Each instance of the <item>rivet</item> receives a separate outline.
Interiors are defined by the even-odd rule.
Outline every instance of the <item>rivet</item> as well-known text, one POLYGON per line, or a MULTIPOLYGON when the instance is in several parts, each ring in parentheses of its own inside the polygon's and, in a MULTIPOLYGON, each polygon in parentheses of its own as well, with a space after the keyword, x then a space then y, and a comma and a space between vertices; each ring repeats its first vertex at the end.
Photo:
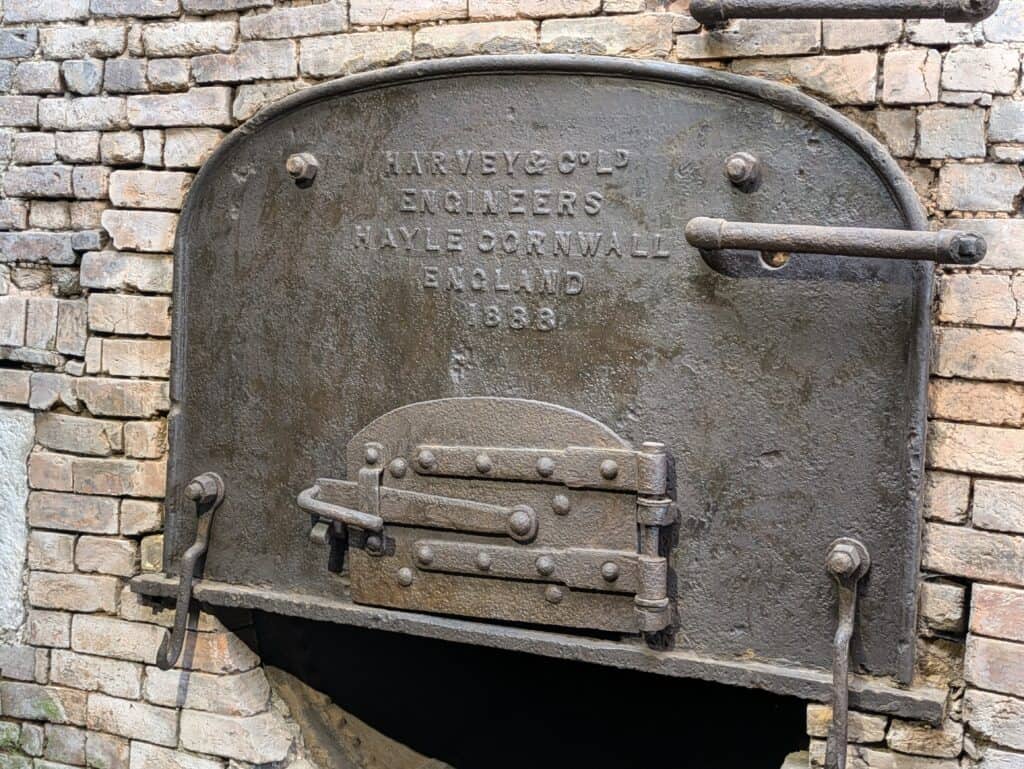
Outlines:
POLYGON ((383 545, 383 541, 380 535, 372 534, 366 537, 365 544, 367 550, 378 553, 381 552, 383 545))
POLYGON ((602 460, 600 467, 600 473, 603 478, 607 480, 612 480, 617 477, 619 470, 617 462, 611 459, 602 460))
POLYGON ((620 572, 619 566, 614 561, 609 561, 602 564, 601 571, 602 577, 609 582, 613 582, 618 579, 620 572))
POLYGON ((492 557, 486 552, 482 551, 477 554, 476 563, 479 569, 485 571, 491 570, 492 562, 492 557))
POLYGON ((301 187, 307 187, 311 185, 318 172, 319 164, 315 157, 310 153, 304 152, 290 155, 287 159, 285 165, 286 172, 292 177, 297 185, 301 187))
POLYGON ((508 523, 508 529, 512 534, 520 537, 524 537, 529 535, 533 527, 534 520, 532 515, 528 511, 521 509, 517 509, 509 516, 508 523))
POLYGON ((375 446, 366 446, 365 453, 365 460, 368 465, 375 465, 380 461, 381 457, 380 450, 375 446))
POLYGON ((417 461, 421 468, 428 470, 433 469, 436 465, 437 460, 433 452, 427 449, 422 449, 417 456, 417 461))
POLYGON ((431 547, 427 545, 421 545, 417 550, 417 561, 422 565, 430 565, 434 560, 434 553, 431 547))
POLYGON ((565 515, 569 513, 571 507, 569 498, 565 495, 559 494, 552 499, 552 508, 555 513, 561 515, 565 515))
POLYGON ((475 457, 475 464, 477 471, 483 474, 489 473, 493 468, 493 463, 489 456, 485 453, 481 453, 475 457))
POLYGON ((407 464, 405 460, 401 458, 395 458, 389 465, 389 471, 392 476, 396 478, 402 478, 406 474, 407 468, 407 464))
POLYGON ((544 594, 546 600, 553 604, 558 604, 564 599, 564 591, 558 586, 550 585, 552 586, 547 587, 544 594))
POLYGON ((412 570, 407 567, 401 567, 397 573, 397 580, 400 585, 406 587, 410 586, 412 584, 414 577, 412 570))
POLYGON ((737 152, 727 158, 725 162, 725 173, 730 182, 742 192, 752 192, 756 190, 761 180, 761 164, 758 158, 748 152, 737 152))
POLYGON ((543 576, 549 576, 554 573, 555 567, 555 563, 552 557, 547 555, 543 555, 538 557, 535 563, 537 572, 543 576))
POLYGON ((546 478, 551 476, 554 472, 555 466, 554 460, 546 456, 538 459, 536 465, 536 470, 539 475, 546 478))

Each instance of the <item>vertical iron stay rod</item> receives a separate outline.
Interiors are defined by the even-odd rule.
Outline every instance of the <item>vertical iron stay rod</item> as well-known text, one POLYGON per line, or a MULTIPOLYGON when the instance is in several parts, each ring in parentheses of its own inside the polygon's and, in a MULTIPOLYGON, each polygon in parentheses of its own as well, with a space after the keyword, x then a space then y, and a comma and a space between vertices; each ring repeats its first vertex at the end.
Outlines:
POLYGON ((731 19, 753 18, 762 19, 904 19, 940 18, 950 22, 975 23, 991 15, 998 8, 999 0, 692 0, 690 11, 692 16, 706 26, 713 27, 723 25, 731 19))

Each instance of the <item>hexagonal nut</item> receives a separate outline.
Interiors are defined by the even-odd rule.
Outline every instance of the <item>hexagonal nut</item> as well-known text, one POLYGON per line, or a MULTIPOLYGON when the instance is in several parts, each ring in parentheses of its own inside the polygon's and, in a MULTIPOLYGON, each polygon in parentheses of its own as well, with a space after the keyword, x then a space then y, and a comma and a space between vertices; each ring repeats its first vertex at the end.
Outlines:
POLYGON ((319 164, 316 158, 310 153, 306 152, 292 154, 287 158, 285 166, 287 172, 295 181, 298 186, 309 186, 315 178, 319 169, 319 164))

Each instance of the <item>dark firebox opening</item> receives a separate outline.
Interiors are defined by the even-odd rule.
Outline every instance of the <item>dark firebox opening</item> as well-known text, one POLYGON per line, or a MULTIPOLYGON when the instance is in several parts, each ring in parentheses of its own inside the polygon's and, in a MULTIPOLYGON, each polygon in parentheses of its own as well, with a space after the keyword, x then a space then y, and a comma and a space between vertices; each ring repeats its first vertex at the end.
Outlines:
POLYGON ((285 670, 331 699, 349 713, 390 738, 459 769, 569 769, 631 769, 643 766, 663 766, 675 769, 779 769, 787 753, 806 748, 805 704, 797 699, 711 683, 668 678, 631 671, 377 631, 261 614, 256 624, 264 664, 285 670))

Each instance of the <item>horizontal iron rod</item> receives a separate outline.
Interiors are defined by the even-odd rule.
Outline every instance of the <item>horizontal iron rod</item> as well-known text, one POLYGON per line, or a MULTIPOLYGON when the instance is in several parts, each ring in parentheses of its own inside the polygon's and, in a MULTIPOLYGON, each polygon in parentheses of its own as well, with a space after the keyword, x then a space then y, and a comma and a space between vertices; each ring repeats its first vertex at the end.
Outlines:
POLYGON ((690 10, 691 15, 706 26, 721 26, 731 19, 749 18, 778 19, 830 18, 834 19, 941 18, 951 22, 977 22, 991 15, 998 8, 999 0, 692 0, 690 10))
POLYGON ((691 245, 704 250, 734 249, 768 252, 827 254, 857 257, 910 260, 926 260, 944 264, 969 265, 979 262, 985 256, 986 246, 983 238, 975 234, 958 230, 924 231, 763 223, 732 222, 717 218, 697 217, 689 221, 685 230, 686 239, 691 245))

